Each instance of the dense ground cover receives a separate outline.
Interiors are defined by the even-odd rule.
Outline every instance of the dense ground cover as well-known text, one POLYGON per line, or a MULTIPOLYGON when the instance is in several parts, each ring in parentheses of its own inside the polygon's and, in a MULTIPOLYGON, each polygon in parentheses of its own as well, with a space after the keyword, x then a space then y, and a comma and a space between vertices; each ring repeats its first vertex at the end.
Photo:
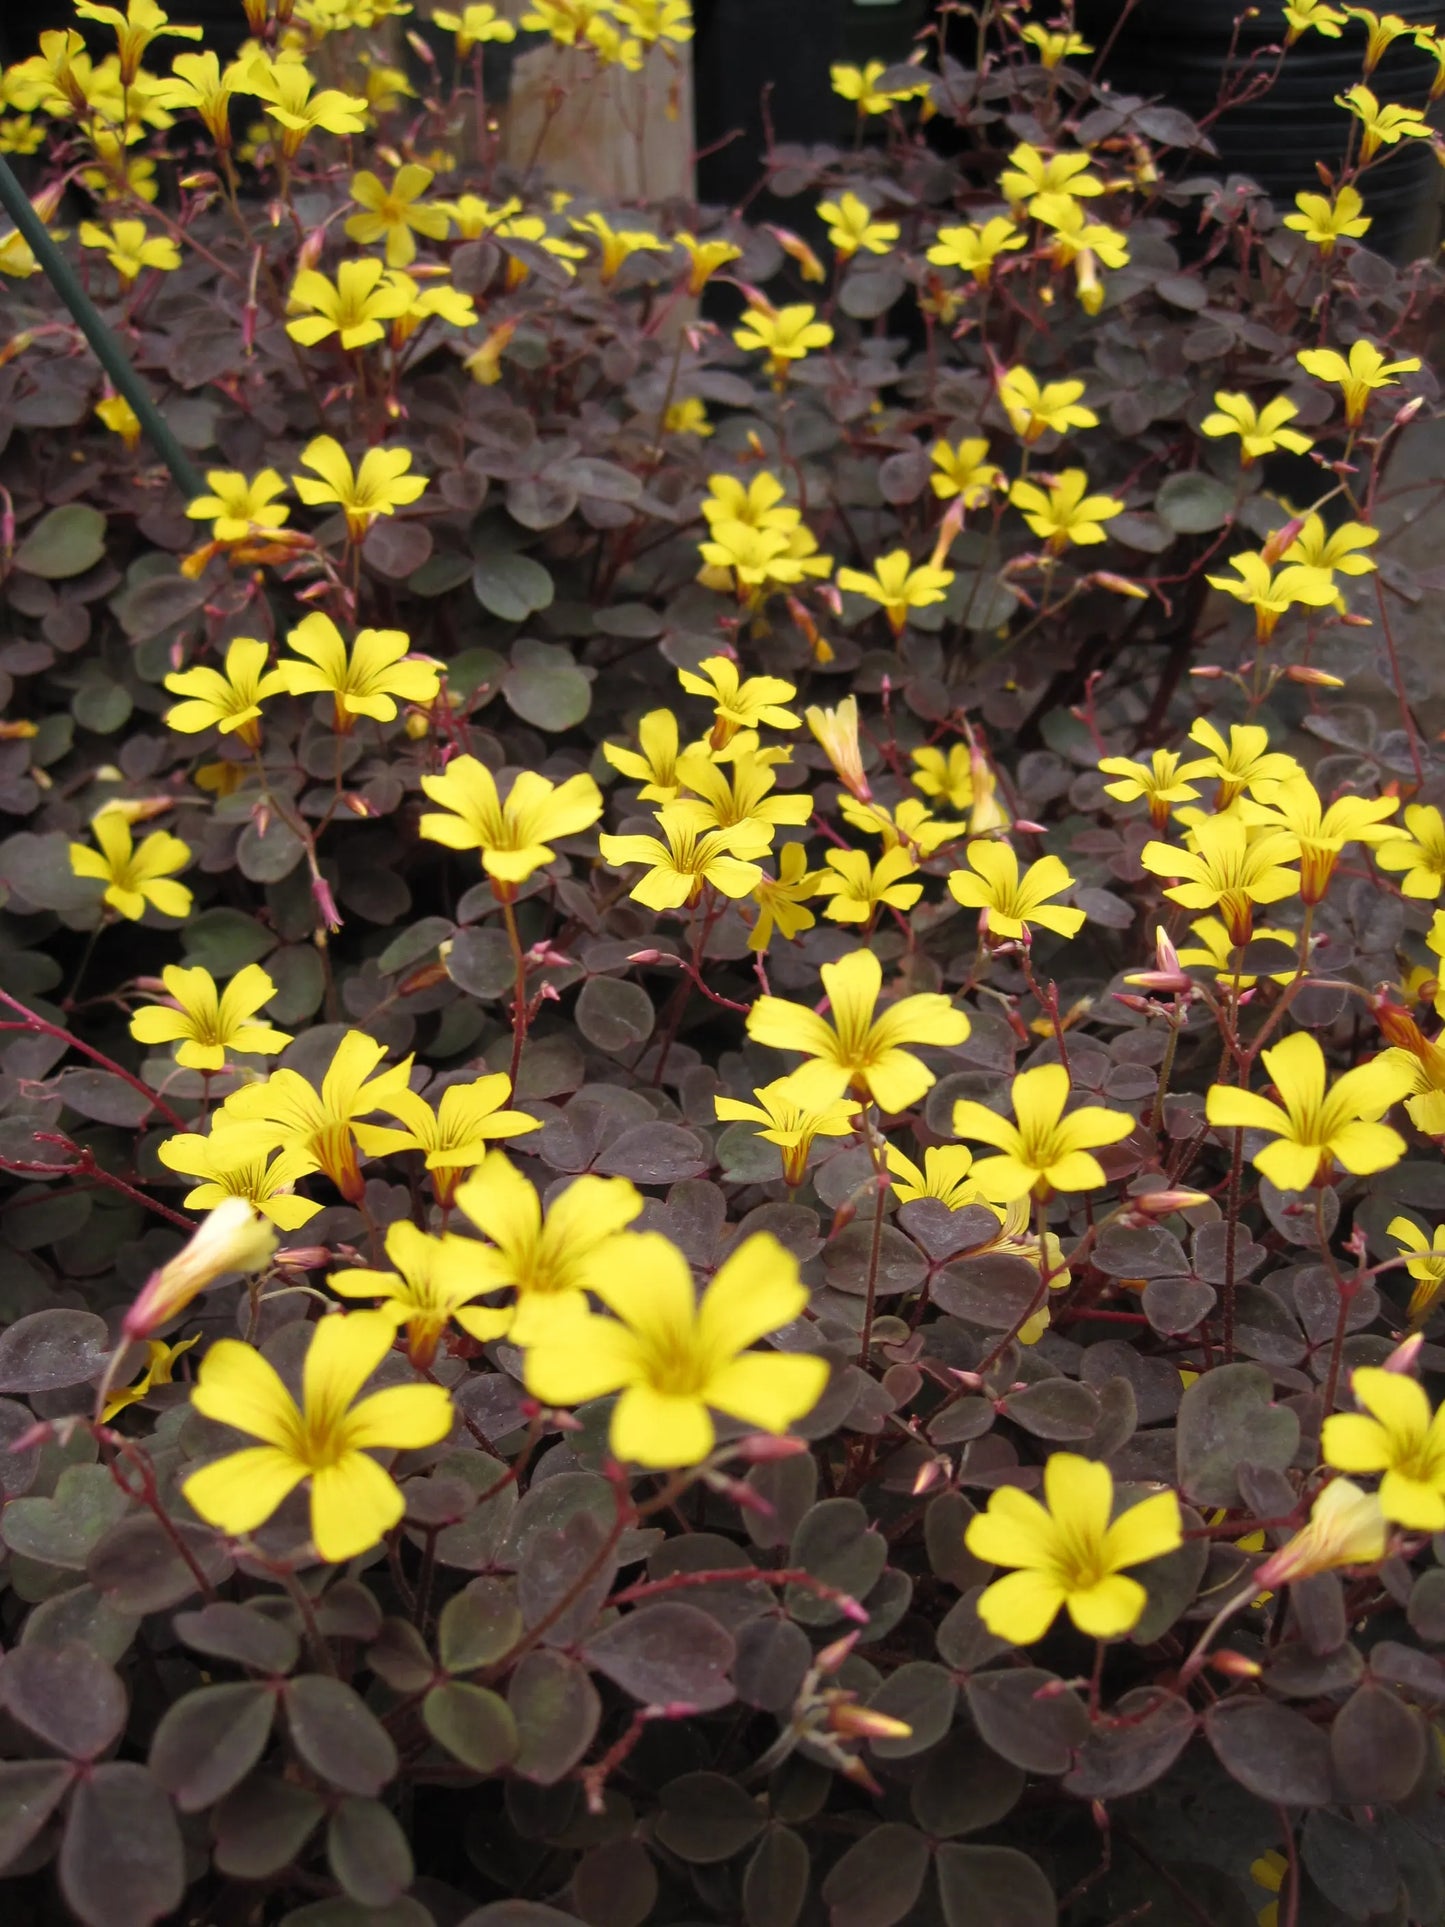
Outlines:
POLYGON ((1371 187, 1429 115, 1390 96, 1391 49, 1445 46, 1389 15, 1290 0, 1276 51, 1225 74, 1225 111, 1321 34, 1360 50, 1319 188, 1283 211, 1214 166, 1208 127, 1114 91, 1068 20, 1010 5, 948 8, 910 65, 833 71, 857 137, 763 157, 795 229, 681 204, 613 206, 500 163, 488 65, 550 40, 568 51, 567 94, 640 69, 661 112, 691 28, 683 0, 555 0, 434 10, 429 40, 388 0, 245 0, 252 42, 228 64, 154 6, 79 3, 82 24, 4 74, 0 141, 180 444, 166 467, 15 230, 0 235, 7 340, 0 369, 0 1492, 0 1861, 14 1918, 625 1927, 646 1921, 1041 1923, 1439 1921, 1445 1420, 1433 1414, 1445 1253, 1445 857, 1436 571, 1402 559, 1400 531, 1438 512, 1441 480, 1407 455, 1437 413, 1438 268, 1371 252, 1371 187))

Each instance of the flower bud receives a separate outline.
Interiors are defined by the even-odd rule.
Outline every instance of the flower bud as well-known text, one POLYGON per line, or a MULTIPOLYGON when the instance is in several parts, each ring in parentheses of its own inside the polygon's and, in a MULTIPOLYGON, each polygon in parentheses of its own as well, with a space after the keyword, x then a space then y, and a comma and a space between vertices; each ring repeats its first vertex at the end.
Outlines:
POLYGON ((911 1737, 913 1728, 905 1722, 850 1701, 840 1699, 831 1703, 828 1710, 827 1723, 832 1731, 844 1737, 871 1740, 911 1737))
POLYGON ((1209 1664, 1213 1670, 1228 1678, 1237 1679, 1256 1679, 1262 1675, 1263 1669, 1259 1663, 1232 1649, 1225 1649, 1210 1656, 1209 1664))
POLYGON ((1299 536, 1304 526, 1303 518, 1295 516, 1268 536, 1261 548, 1261 557, 1271 569, 1277 565, 1284 553, 1299 536))
POLYGON ((1129 1201, 1131 1210, 1146 1217, 1163 1218, 1175 1213, 1197 1208, 1212 1202, 1207 1194, 1196 1190, 1167 1188, 1138 1194, 1129 1201))
POLYGON ((1147 599, 1148 592, 1146 588, 1137 582, 1111 571, 1101 570, 1092 573, 1089 579, 1093 585, 1113 593, 1136 599, 1147 599))
POLYGON ((851 1653, 860 1635, 855 1631, 847 1633, 820 1650, 815 1659, 815 1665, 818 1672, 825 1675, 837 1672, 851 1653))
POLYGON ((166 1264, 154 1271, 126 1314, 121 1328, 128 1339, 143 1339, 182 1311, 196 1296, 223 1275, 234 1272, 255 1273, 267 1268, 278 1244, 275 1230, 244 1197, 228 1197, 209 1213, 180 1252, 166 1264))
POLYGON ((1419 1355, 1424 1343, 1423 1332, 1417 1331, 1412 1333, 1395 1348, 1383 1362, 1383 1370, 1401 1375, 1413 1375, 1418 1363, 1419 1355))
POLYGON ((1311 665, 1292 664, 1285 667, 1285 678, 1302 685, 1327 688, 1341 688, 1345 686, 1344 679, 1332 675, 1311 665))

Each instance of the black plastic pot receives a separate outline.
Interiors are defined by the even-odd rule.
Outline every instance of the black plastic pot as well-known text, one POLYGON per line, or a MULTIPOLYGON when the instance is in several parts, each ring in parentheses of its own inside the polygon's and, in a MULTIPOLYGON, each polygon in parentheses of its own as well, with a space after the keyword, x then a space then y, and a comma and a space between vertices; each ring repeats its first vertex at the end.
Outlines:
MULTIPOLYGON (((1349 122, 1334 98, 1361 79, 1366 28, 1352 19, 1336 41, 1310 31, 1287 53, 1276 84, 1266 95, 1223 113, 1209 128, 1226 170, 1248 175, 1284 207, 1302 190, 1319 190, 1315 161, 1334 166, 1344 153, 1349 122)), ((1120 28, 1104 72, 1115 90, 1164 99, 1197 119, 1217 105, 1241 0, 1142 0, 1120 28)), ((1374 223, 1365 244, 1394 260, 1434 250, 1439 167, 1427 142, 1406 140, 1366 176, 1362 192, 1374 223)), ((1411 39, 1400 38, 1387 50, 1368 84, 1379 99, 1424 109, 1437 66, 1411 39)), ((1258 17, 1241 23, 1235 43, 1236 61, 1281 44, 1286 29, 1280 0, 1261 0, 1258 17)), ((1119 21, 1120 0, 1078 0, 1079 28, 1101 48, 1119 21)), ((1419 26, 1430 27, 1443 12, 1439 0, 1389 0, 1388 10, 1419 26)), ((1267 54, 1257 65, 1267 73, 1275 62, 1267 54)))
MULTIPOLYGON (((694 74, 700 199, 732 206, 754 192, 765 147, 764 104, 778 143, 850 143, 855 122, 854 109, 831 90, 830 67, 839 62, 863 67, 872 59, 891 65, 908 59, 917 34, 933 16, 932 0, 695 0, 694 74)), ((753 214, 800 225, 797 207, 767 200, 752 205, 753 214)))

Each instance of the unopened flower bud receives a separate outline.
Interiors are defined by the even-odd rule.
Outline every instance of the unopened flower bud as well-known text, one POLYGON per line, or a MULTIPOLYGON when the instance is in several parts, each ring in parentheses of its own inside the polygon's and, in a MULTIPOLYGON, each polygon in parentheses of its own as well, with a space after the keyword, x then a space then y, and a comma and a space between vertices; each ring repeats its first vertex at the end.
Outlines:
POLYGON ((1212 1202, 1207 1194, 1196 1190, 1167 1188, 1139 1194, 1130 1200, 1130 1209, 1146 1217, 1163 1218, 1175 1213, 1197 1208, 1212 1202))
POLYGON ((1420 411, 1424 405, 1424 396, 1416 396, 1402 405, 1396 412, 1393 418, 1393 424, 1398 427, 1408 424, 1420 411))
POLYGON ((1223 668, 1217 665, 1199 665, 1191 668, 1189 673, 1192 677, 1203 680, 1214 680, 1221 679, 1226 673, 1223 668))
POLYGON ((1303 518, 1296 516, 1287 521, 1281 528, 1272 532, 1263 543, 1261 551, 1262 558, 1270 568, 1274 567, 1300 534, 1304 526, 1303 518))
POLYGON ((143 1339, 181 1312, 198 1294, 228 1272, 259 1273, 270 1263, 278 1242, 274 1229, 245 1198, 227 1197, 209 1213, 180 1252, 166 1264, 154 1271, 125 1315, 121 1329, 129 1340, 143 1339))
POLYGON ((1146 588, 1137 582, 1111 571, 1101 570, 1092 573, 1090 580, 1093 585, 1113 593, 1136 599, 1147 599, 1148 592, 1146 588))
POLYGON ((751 1463, 768 1463, 803 1455, 810 1449, 807 1441, 801 1438, 787 1435, 754 1434, 730 1443, 726 1449, 728 1454, 751 1463))
POLYGON ((1341 688, 1345 686, 1344 679, 1330 674, 1311 665, 1299 664, 1290 664, 1285 669, 1286 679, 1302 685, 1329 688, 1341 688))
POLYGON ((1383 1362, 1383 1370, 1401 1375, 1411 1375, 1415 1372, 1424 1342, 1423 1332, 1417 1331, 1412 1333, 1397 1346, 1383 1362))
POLYGON ((913 1728, 907 1723, 851 1701, 838 1700, 830 1705, 827 1722, 832 1731, 844 1737, 871 1740, 911 1737, 913 1728))
POLYGON ((841 1667, 854 1649, 860 1635, 856 1631, 847 1633, 820 1650, 815 1659, 815 1666, 819 1673, 826 1674, 836 1673, 841 1667))
POLYGON ((1252 1680, 1262 1676, 1263 1668, 1258 1662, 1232 1649, 1225 1649, 1211 1655, 1209 1663, 1212 1669, 1227 1678, 1252 1680))

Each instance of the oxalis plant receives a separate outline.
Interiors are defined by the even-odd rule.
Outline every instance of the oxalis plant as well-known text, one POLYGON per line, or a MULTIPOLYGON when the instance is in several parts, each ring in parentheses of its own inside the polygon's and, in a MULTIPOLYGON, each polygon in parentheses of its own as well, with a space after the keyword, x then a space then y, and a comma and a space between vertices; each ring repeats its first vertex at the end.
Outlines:
POLYGON ((1318 183, 1285 210, 1215 167, 1208 125, 1119 92, 1064 10, 944 5, 906 64, 833 69, 842 140, 759 157, 789 227, 683 203, 618 205, 500 157, 501 62, 559 43, 543 127, 628 73, 633 111, 665 113, 692 25, 684 0, 547 0, 411 12, 382 0, 245 0, 249 42, 228 61, 149 0, 79 5, 0 81, 0 140, 206 488, 185 499, 14 231, 1 236, 0 839, 0 1853, 7 1918, 458 1927, 991 1924, 1439 1922, 1445 1423, 1433 1407, 1445 1255, 1445 824, 1437 570, 1419 544, 1443 492, 1431 434, 1440 273, 1370 251, 1373 197, 1430 118, 1391 97, 1392 60, 1445 42, 1390 15, 1290 0, 1273 48, 1228 70, 1223 101, 1259 96, 1325 35, 1360 55, 1318 183))

